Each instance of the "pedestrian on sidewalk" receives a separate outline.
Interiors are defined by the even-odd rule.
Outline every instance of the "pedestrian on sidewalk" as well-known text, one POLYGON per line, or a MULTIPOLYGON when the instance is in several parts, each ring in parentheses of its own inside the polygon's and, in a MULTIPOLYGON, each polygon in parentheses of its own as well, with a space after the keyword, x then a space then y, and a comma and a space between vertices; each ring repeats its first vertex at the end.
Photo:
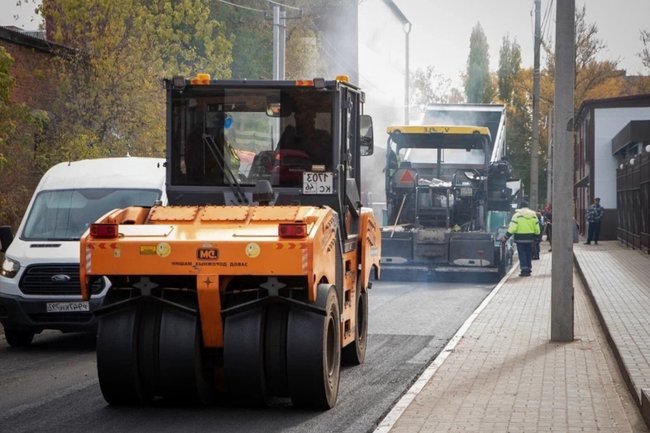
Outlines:
POLYGON ((532 269, 532 258, 533 244, 536 238, 540 233, 540 227, 538 218, 536 212, 528 208, 528 202, 521 202, 519 208, 512 217, 507 231, 504 237, 501 238, 501 242, 505 242, 513 235, 516 244, 520 265, 520 276, 526 277, 531 275, 532 269))
POLYGON ((548 203, 545 208, 543 213, 545 225, 544 223, 544 228, 547 238, 548 243, 549 241, 549 252, 553 251, 552 250, 552 204, 548 203))
POLYGON ((604 208, 600 204, 600 198, 595 198, 593 203, 588 210, 587 214, 588 228, 588 236, 587 240, 584 244, 589 245, 593 240, 594 244, 598 244, 601 222, 604 212, 604 208))
POLYGON ((542 239, 542 233, 544 229, 544 222, 541 208, 536 213, 540 229, 540 233, 535 238, 532 249, 532 260, 540 260, 540 246, 542 239))

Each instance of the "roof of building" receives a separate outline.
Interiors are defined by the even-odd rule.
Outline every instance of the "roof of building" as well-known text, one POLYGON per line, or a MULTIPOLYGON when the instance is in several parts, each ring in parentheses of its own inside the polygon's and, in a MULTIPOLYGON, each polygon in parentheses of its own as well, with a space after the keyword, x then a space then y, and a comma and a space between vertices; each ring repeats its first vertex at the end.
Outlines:
POLYGON ((578 111, 578 115, 576 117, 576 124, 580 122, 587 113, 589 111, 593 109, 604 108, 636 107, 646 106, 650 106, 650 94, 637 94, 635 95, 630 95, 606 98, 598 99, 589 99, 582 102, 578 111))
POLYGON ((39 35, 40 32, 27 32, 14 26, 0 26, 0 39, 5 41, 35 49, 41 51, 51 53, 62 50, 68 52, 72 50, 71 48, 66 46, 49 41, 39 35))
POLYGON ((645 143, 650 142, 650 120, 631 120, 612 140, 612 154, 615 154, 626 148, 631 143, 639 143, 637 142, 645 143))

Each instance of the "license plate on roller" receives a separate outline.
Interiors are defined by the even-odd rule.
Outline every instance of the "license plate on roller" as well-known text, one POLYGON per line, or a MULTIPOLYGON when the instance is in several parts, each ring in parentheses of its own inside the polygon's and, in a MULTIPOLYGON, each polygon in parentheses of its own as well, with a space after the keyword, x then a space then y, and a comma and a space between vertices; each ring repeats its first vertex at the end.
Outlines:
POLYGON ((47 311, 48 313, 71 312, 86 312, 90 311, 89 302, 85 301, 78 302, 52 302, 46 304, 47 311))

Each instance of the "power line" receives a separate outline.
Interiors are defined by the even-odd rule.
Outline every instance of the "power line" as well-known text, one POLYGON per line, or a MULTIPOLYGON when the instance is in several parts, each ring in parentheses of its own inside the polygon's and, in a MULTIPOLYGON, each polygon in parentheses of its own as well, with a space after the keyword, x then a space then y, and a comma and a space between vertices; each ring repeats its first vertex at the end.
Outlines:
POLYGON ((550 36, 551 27, 550 24, 552 20, 552 16, 553 8, 552 8, 554 0, 552 0, 547 4, 547 8, 544 17, 542 27, 542 39, 547 41, 550 36))
MULTIPOLYGON (((225 0, 216 0, 219 2, 235 7, 251 11, 263 13, 265 14, 267 12, 263 10, 250 7, 236 4, 225 0)), ((268 0, 266 1, 271 1, 269 0, 268 0)))
POLYGON ((288 5, 280 3, 276 1, 272 0, 265 0, 269 3, 286 8, 300 11, 301 9, 298 7, 288 5))

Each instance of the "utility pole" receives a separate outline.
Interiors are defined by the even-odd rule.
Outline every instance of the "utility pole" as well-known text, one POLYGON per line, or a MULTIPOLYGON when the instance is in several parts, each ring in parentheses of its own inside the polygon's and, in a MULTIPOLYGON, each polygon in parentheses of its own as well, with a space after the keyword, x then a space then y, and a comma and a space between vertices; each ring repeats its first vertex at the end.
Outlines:
POLYGON ((273 80, 283 80, 285 77, 285 56, 286 34, 286 11, 280 9, 280 6, 274 5, 272 10, 273 22, 273 80))
POLYGON ((535 0, 534 5, 535 12, 534 57, 533 82, 532 121, 532 140, 530 164, 530 189, 529 204, 531 209, 535 210, 538 208, 539 156, 540 90, 540 56, 541 34, 541 0, 535 0))
POLYGON ((574 219, 573 180, 574 166, 573 120, 574 110, 575 52, 575 0, 558 0, 556 10, 556 47, 555 51, 556 65, 554 104, 553 201, 553 239, 552 262, 551 323, 551 342, 571 342, 574 337, 573 243, 574 219))
MULTIPOLYGON (((548 129, 547 134, 547 188, 546 203, 552 203, 553 174, 553 138, 554 130, 552 120, 547 120, 548 129)), ((553 109, 551 108, 548 119, 553 119, 553 109)))
POLYGON ((404 102, 405 106, 404 117, 405 117, 404 122, 405 126, 410 124, 410 112, 409 108, 410 100, 410 69, 409 65, 410 61, 410 33, 412 26, 411 22, 407 22, 404 26, 405 36, 405 91, 404 102))

